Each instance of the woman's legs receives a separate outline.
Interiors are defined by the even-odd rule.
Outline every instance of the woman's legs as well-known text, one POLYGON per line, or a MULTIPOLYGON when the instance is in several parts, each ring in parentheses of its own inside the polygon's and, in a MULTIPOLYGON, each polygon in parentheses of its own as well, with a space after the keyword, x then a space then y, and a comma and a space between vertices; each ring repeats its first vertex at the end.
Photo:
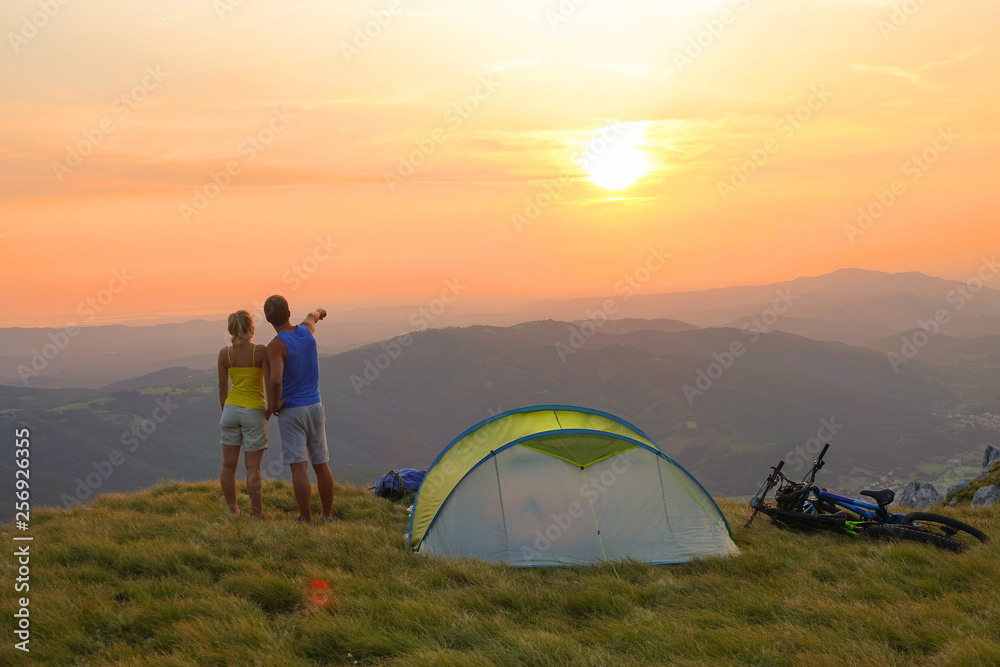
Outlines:
POLYGON ((244 462, 246 470, 247 488, 250 501, 252 515, 258 518, 262 518, 263 514, 262 505, 262 484, 261 463, 265 449, 254 451, 247 451, 244 455, 244 462))
POLYGON ((241 514, 236 499, 236 486, 235 477, 238 464, 241 447, 233 445, 222 445, 223 455, 223 461, 220 476, 220 484, 222 488, 222 492, 231 514, 235 516, 241 514))

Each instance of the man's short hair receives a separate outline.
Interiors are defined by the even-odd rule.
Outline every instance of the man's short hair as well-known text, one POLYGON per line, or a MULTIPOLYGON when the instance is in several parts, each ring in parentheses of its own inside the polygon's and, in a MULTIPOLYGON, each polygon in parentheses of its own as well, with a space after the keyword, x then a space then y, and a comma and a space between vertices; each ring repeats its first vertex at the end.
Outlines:
POLYGON ((290 312, 287 300, 282 295, 271 295, 265 302, 263 308, 265 319, 274 326, 279 326, 289 321, 290 317, 290 312))

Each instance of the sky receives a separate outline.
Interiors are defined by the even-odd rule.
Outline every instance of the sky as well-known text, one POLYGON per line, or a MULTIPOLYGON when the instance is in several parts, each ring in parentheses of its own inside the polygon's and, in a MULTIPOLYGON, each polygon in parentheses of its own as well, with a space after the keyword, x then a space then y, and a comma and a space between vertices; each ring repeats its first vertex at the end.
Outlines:
POLYGON ((767 283, 849 267, 965 278, 1000 247, 1000 85, 1000 3, 984 0, 886 2, 871 0, 615 0, 375 0, 371 1, 185 0, 5 0, 0 11, 0 283, 0 326, 55 326, 223 312, 258 306, 271 292, 333 311, 372 306, 428 303, 460 280, 462 307, 497 307, 540 299, 610 294, 618 281, 645 266, 652 252, 670 258, 643 276, 647 293, 767 283))

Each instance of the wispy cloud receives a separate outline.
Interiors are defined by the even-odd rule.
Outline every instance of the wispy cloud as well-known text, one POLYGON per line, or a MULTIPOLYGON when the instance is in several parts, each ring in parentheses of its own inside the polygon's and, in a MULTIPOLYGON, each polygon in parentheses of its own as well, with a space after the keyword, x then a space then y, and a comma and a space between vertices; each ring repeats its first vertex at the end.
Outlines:
POLYGON ((859 63, 850 65, 853 70, 900 78, 915 84, 919 84, 925 80, 919 73, 895 66, 889 65, 874 65, 859 63))

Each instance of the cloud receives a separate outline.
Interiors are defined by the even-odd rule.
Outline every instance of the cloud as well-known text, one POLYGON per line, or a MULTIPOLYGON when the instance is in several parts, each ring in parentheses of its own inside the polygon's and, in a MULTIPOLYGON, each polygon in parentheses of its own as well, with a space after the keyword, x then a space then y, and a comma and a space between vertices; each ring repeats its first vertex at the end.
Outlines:
POLYGON ((917 72, 911 71, 900 67, 889 65, 874 65, 858 63, 851 65, 851 69, 858 71, 867 72, 901 78, 915 84, 919 84, 924 82, 925 78, 917 72))
POLYGON ((638 77, 643 77, 648 76, 656 69, 651 63, 625 62, 620 62, 616 63, 609 63, 597 66, 601 69, 615 71, 623 73, 629 76, 638 77))

